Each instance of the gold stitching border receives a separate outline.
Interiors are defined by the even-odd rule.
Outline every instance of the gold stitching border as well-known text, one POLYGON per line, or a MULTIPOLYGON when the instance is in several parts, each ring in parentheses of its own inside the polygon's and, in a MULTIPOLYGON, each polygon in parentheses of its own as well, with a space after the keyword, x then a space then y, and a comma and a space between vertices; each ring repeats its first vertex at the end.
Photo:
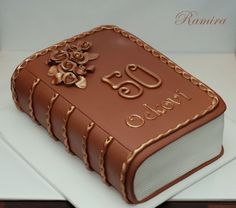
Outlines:
POLYGON ((95 123, 93 122, 91 122, 87 125, 86 132, 82 137, 82 152, 83 160, 85 165, 88 170, 92 170, 89 158, 88 147, 87 149, 88 144, 87 146, 89 136, 91 132, 95 125, 95 123))
POLYGON ((120 177, 121 189, 122 194, 124 199, 129 202, 126 191, 125 182, 126 184, 126 174, 130 164, 137 155, 139 153, 144 149, 157 141, 163 137, 168 135, 182 127, 186 126, 189 123, 205 115, 209 112, 213 110, 218 104, 219 100, 215 93, 205 85, 198 80, 168 58, 135 36, 116 26, 110 25, 104 25, 95 28, 87 32, 84 32, 71 38, 65 40, 47 48, 35 53, 28 58, 27 58, 19 65, 17 67, 12 76, 11 81, 11 86, 12 96, 15 103, 18 108, 22 110, 18 102, 18 98, 15 90, 15 86, 16 80, 21 70, 27 66, 28 62, 32 61, 38 57, 44 55, 53 50, 65 45, 67 43, 73 42, 79 39, 87 36, 99 31, 106 30, 112 30, 117 33, 121 34, 122 36, 127 38, 131 41, 135 43, 149 53, 160 60, 162 62, 166 64, 178 74, 179 74, 184 78, 190 81, 194 85, 199 87, 199 89, 206 93, 212 100, 211 104, 204 110, 195 115, 191 118, 187 119, 184 121, 178 124, 173 128, 172 128, 167 131, 160 134, 144 143, 134 150, 128 155, 127 160, 123 163, 120 177))
POLYGON ((53 130, 52 129, 51 113, 53 106, 55 102, 59 96, 58 92, 57 94, 56 92, 51 98, 49 103, 46 115, 47 129, 50 135, 53 139, 57 141, 58 140, 54 134, 53 130))
POLYGON ((67 133, 68 129, 67 127, 69 120, 69 119, 71 115, 75 109, 75 106, 70 106, 70 107, 67 112, 64 119, 64 124, 62 128, 63 134, 62 133, 64 140, 64 145, 67 152, 71 152, 70 141, 69 143, 68 131, 67 133))
POLYGON ((29 95, 29 113, 33 121, 37 122, 38 123, 38 121, 36 119, 34 111, 33 102, 33 98, 35 90, 35 89, 39 83, 40 81, 40 80, 38 77, 33 83, 30 90, 29 95))
POLYGON ((105 164, 106 156, 108 148, 111 143, 113 139, 113 138, 114 137, 110 136, 108 137, 107 137, 103 145, 103 149, 100 151, 99 160, 99 164, 100 174, 103 181, 105 183, 108 185, 110 185, 107 179, 107 176, 105 164))

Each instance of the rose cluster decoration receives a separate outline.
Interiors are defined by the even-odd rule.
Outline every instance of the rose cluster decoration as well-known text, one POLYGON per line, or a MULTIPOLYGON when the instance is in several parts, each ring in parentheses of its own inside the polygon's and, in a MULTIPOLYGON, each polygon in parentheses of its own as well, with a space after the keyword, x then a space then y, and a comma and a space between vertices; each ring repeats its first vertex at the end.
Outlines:
POLYGON ((56 85, 59 84, 64 84, 67 86, 75 86, 81 89, 86 88, 87 84, 85 76, 89 73, 94 72, 96 66, 92 65, 88 65, 88 62, 98 58, 99 54, 95 53, 88 53, 89 49, 92 47, 92 43, 87 41, 81 41, 76 44, 67 44, 61 49, 52 51, 49 59, 47 63, 50 67, 48 71, 48 76, 52 77, 51 83, 56 85))

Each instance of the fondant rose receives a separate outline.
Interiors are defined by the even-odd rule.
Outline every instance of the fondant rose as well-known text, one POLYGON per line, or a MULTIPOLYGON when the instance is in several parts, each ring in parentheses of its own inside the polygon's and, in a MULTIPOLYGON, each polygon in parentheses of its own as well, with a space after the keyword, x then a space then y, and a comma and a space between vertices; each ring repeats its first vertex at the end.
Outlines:
POLYGON ((79 46, 72 44, 66 44, 64 48, 64 50, 68 52, 79 51, 79 46))
POLYGON ((87 51, 92 45, 93 44, 87 41, 84 41, 79 43, 80 48, 84 51, 87 51))
POLYGON ((64 61, 60 63, 59 67, 65 71, 72 71, 76 68, 77 64, 74 62, 67 59, 67 60, 64 61))
POLYGON ((85 56, 83 52, 74 52, 69 54, 71 54, 71 60, 73 60, 75 62, 79 65, 81 65, 87 63, 88 59, 89 61, 88 57, 85 56))
POLYGON ((67 72, 63 74, 62 79, 63 83, 67 85, 71 85, 75 84, 78 80, 75 74, 71 72, 67 72))
POLYGON ((75 85, 77 87, 82 89, 86 88, 86 80, 85 76, 86 76, 88 72, 92 72, 96 69, 94 65, 87 65, 88 61, 96 59, 99 55, 96 53, 88 53, 87 51, 92 45, 89 41, 84 41, 77 44, 78 45, 70 44, 66 44, 64 48, 60 50, 56 50, 51 53, 49 61, 47 63, 50 67, 48 71, 48 76, 52 76, 52 84, 59 84, 63 83, 67 86, 75 85))
POLYGON ((84 65, 80 65, 73 70, 73 71, 76 75, 81 76, 83 76, 87 74, 86 67, 84 65))
POLYGON ((68 52, 67 52, 63 50, 55 50, 57 51, 53 51, 50 56, 50 60, 56 63, 60 63, 69 58, 69 56, 68 52))

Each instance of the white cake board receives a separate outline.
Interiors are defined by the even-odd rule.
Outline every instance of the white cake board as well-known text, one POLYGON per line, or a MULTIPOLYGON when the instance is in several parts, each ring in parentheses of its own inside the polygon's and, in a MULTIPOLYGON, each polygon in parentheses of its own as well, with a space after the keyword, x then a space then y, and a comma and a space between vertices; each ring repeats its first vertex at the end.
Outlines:
POLYGON ((236 161, 235 159, 225 165, 221 168, 209 175, 193 185, 183 191, 182 191, 170 199, 170 201, 200 201, 198 202, 205 201, 236 201, 236 176, 235 178, 236 170, 236 161))
MULTIPOLYGON (((53 141, 48 135, 45 129, 33 123, 29 117, 23 113, 19 112, 15 107, 11 99, 9 88, 9 76, 11 72, 7 71, 4 76, 0 75, 0 85, 1 89, 0 114, 0 131, 5 142, 10 146, 51 185, 68 200, 77 207, 114 207, 112 208, 129 207, 134 206, 139 208, 154 207, 166 200, 170 198, 177 193, 219 168, 233 159, 236 155, 235 149, 236 141, 233 137, 236 129, 236 124, 226 117, 225 122, 224 144, 225 150, 225 155, 212 164, 201 170, 184 180, 170 188, 156 197, 144 203, 137 205, 130 205, 125 203, 118 192, 111 187, 105 186, 101 181, 100 177, 96 173, 87 171, 83 163, 79 159, 65 151, 64 147, 61 143, 53 141)), ((6 56, 3 64, 8 68, 11 64, 12 56, 6 56)))
POLYGON ((14 151, 6 144, 0 134, 0 165, 1 163, 0 172, 0 200, 59 200, 63 200, 65 199, 36 172, 14 151))

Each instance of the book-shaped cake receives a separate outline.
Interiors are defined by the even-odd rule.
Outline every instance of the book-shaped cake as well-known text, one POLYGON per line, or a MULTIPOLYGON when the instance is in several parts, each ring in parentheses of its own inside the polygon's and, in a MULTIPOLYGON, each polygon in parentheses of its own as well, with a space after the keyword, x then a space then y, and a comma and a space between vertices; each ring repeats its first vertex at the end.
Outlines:
POLYGON ((17 107, 26 113, 36 122, 46 128, 53 139, 61 141, 67 151, 79 157, 84 163, 87 169, 96 171, 105 183, 112 186, 120 192, 125 200, 130 203, 136 203, 143 202, 160 193, 217 159, 223 154, 222 139, 224 120, 223 114, 226 108, 224 102, 214 91, 159 52, 135 36, 116 26, 107 26, 98 27, 68 39, 35 53, 20 64, 13 73, 11 81, 11 88, 14 101, 17 107))

